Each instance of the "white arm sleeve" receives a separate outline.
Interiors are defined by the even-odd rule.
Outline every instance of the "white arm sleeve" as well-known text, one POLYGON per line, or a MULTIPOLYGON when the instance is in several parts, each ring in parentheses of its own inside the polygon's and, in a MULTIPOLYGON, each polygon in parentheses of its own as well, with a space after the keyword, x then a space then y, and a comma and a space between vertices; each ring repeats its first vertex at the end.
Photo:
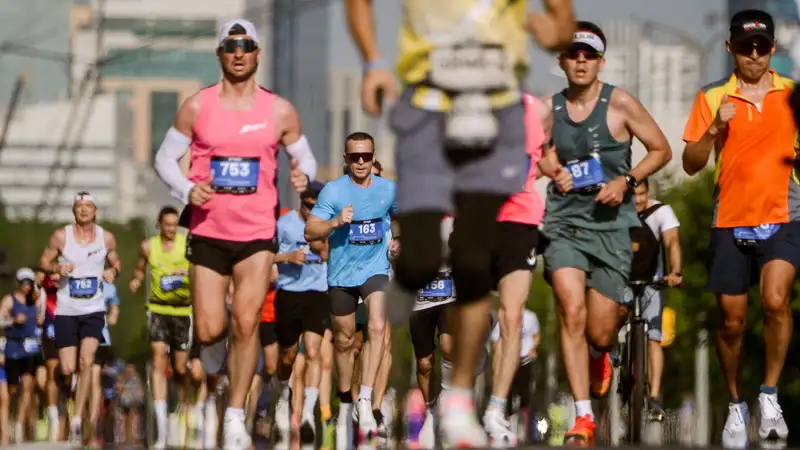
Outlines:
POLYGON ((298 168, 306 175, 307 175, 310 181, 314 181, 316 176, 317 167, 317 163, 306 137, 303 135, 295 142, 285 146, 287 153, 298 162, 298 168))
POLYGON ((186 154, 191 143, 191 139, 173 127, 170 127, 155 157, 154 164, 154 168, 163 182, 170 188, 172 196, 184 204, 188 204, 190 191, 194 185, 182 172, 178 161, 186 154))

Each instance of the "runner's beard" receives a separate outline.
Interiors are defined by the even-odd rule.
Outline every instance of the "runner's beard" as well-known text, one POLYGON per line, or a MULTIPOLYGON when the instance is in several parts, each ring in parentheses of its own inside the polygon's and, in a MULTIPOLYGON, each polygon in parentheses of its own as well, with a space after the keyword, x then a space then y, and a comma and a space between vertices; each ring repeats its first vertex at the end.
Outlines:
POLYGON ((258 67, 258 62, 252 68, 252 69, 242 74, 237 74, 229 70, 222 64, 222 70, 225 78, 231 82, 236 83, 242 82, 246 81, 250 79, 254 76, 256 72, 258 67))

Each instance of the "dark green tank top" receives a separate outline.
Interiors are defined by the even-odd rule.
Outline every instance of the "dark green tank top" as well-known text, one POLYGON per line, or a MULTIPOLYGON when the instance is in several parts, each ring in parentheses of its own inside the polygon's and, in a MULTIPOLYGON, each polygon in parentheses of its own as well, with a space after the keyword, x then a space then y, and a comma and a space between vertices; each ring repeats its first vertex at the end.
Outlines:
MULTIPOLYGON (((552 134, 560 162, 564 165, 569 161, 597 153, 602 167, 603 177, 606 183, 629 172, 631 165, 631 141, 621 142, 616 141, 608 128, 607 115, 611 96, 614 86, 604 83, 594 109, 584 121, 577 123, 570 118, 567 109, 565 91, 555 94, 552 100, 553 127, 552 134)), ((594 202, 597 193, 569 193, 561 195, 552 181, 548 187, 546 203, 546 212, 543 223, 544 228, 561 224, 567 224, 579 227, 598 230, 613 230, 641 226, 635 211, 634 197, 630 191, 621 205, 614 207, 594 202)))

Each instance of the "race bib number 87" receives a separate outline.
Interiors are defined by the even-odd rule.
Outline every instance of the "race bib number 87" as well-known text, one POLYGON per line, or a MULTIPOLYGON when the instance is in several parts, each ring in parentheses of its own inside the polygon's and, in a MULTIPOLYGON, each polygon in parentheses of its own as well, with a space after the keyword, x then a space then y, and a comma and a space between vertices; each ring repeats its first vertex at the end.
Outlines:
POLYGON ((594 153, 578 159, 567 162, 566 167, 570 172, 573 178, 573 190, 587 192, 599 189, 604 182, 604 175, 598 153, 594 153))

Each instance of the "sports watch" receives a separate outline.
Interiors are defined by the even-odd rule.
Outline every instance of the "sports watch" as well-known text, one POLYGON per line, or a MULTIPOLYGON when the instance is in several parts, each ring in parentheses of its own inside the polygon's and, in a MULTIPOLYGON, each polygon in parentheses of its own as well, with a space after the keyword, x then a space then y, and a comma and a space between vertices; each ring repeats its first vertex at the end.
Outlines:
POLYGON ((636 179, 635 177, 630 174, 626 174, 625 177, 624 175, 628 189, 633 190, 637 187, 639 183, 636 179))

